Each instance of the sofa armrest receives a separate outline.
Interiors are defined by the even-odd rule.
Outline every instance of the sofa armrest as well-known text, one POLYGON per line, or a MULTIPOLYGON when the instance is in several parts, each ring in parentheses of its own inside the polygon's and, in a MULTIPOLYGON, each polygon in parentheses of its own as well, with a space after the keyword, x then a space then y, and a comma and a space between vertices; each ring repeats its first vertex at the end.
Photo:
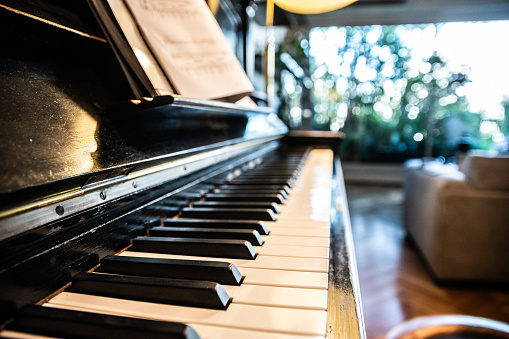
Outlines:
POLYGON ((404 220, 405 227, 434 274, 439 280, 465 280, 499 282, 509 282, 509 259, 506 252, 509 247, 509 191, 478 189, 471 184, 464 173, 436 164, 429 166, 425 163, 421 168, 408 166, 405 171, 405 197, 404 220))
POLYGON ((503 153, 480 151, 472 151, 467 156, 461 166, 461 170, 466 176, 471 185, 478 189, 499 190, 509 191, 509 153, 503 153))

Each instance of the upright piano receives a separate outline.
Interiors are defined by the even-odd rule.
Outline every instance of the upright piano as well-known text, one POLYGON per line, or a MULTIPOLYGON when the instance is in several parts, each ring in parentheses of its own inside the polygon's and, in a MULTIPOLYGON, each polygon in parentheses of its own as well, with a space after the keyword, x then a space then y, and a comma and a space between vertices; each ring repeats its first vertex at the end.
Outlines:
POLYGON ((339 138, 310 133, 291 133, 269 108, 246 108, 233 104, 167 95, 133 94, 131 84, 87 3, 58 0, 1 0, 0 5, 0 113, 1 119, 0 204, 0 337, 17 338, 365 338, 354 253, 340 162, 334 151, 339 138))

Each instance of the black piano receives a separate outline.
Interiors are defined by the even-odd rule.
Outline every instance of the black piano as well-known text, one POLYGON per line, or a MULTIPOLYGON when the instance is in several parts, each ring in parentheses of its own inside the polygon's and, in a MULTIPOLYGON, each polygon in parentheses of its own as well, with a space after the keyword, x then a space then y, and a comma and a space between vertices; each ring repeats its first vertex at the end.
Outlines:
POLYGON ((339 138, 323 133, 290 133, 270 108, 247 108, 227 103, 132 91, 134 80, 129 78, 86 1, 4 0, 0 2, 0 113, 1 119, 0 204, 0 336, 12 338, 46 337, 73 338, 365 338, 351 234, 340 163, 333 151, 339 138))

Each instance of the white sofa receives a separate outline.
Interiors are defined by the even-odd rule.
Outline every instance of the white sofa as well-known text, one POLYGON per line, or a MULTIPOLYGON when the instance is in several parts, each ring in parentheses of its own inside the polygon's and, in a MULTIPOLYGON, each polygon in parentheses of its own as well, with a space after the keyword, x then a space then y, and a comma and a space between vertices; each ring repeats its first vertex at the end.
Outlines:
POLYGON ((406 163, 404 183, 405 196, 404 223, 408 233, 425 259, 435 279, 439 281, 459 281, 501 283, 509 283, 509 154, 498 154, 470 152, 460 166, 445 165, 436 161, 411 160, 406 163))

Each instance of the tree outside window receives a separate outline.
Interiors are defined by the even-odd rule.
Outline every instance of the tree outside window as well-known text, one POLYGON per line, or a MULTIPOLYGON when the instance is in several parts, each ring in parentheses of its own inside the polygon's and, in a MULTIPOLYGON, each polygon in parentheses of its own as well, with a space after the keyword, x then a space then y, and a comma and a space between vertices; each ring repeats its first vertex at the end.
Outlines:
MULTIPOLYGON (((498 97, 486 97, 479 105, 469 93, 481 91, 476 88, 470 78, 478 76, 471 69, 468 58, 450 58, 441 40, 444 32, 465 29, 486 28, 487 23, 458 23, 446 24, 316 28, 309 32, 291 31, 280 46, 278 52, 280 115, 291 129, 342 130, 347 136, 341 146, 341 154, 344 160, 375 162, 400 162, 410 158, 428 156, 453 157, 459 145, 487 149, 503 142, 508 129, 509 90, 505 80, 498 77, 505 72, 509 73, 508 66, 502 64, 491 74, 495 87, 488 93, 499 92, 498 97)), ((495 29, 505 29, 509 34, 509 22, 498 22, 495 29)), ((470 43, 482 49, 482 43, 470 36, 470 43)))

